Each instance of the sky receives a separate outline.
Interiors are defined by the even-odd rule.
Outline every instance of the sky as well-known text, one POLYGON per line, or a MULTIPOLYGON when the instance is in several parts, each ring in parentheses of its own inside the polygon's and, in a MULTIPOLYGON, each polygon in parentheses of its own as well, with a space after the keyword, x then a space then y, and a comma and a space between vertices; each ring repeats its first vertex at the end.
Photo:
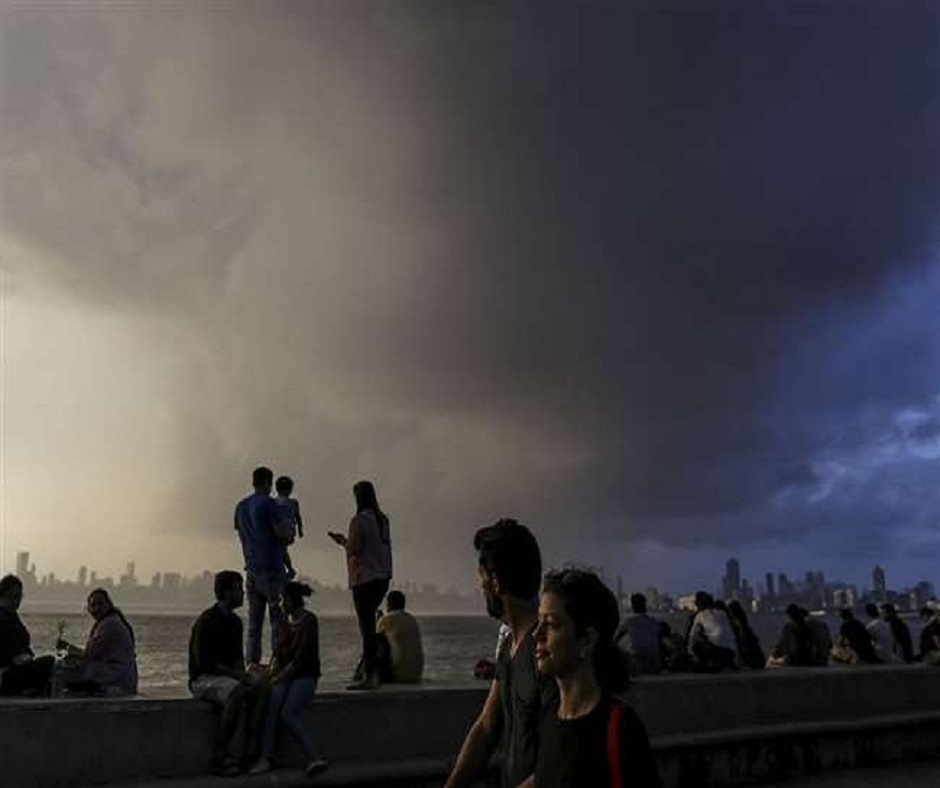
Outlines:
POLYGON ((258 463, 294 477, 308 535, 294 548, 296 566, 327 583, 344 581, 343 559, 324 531, 344 527, 353 511, 352 483, 372 478, 392 522, 397 578, 474 587, 473 531, 501 516, 517 516, 539 536, 547 565, 590 564, 634 588, 713 589, 729 555, 740 559, 744 577, 812 569, 865 585, 875 562, 887 567, 889 587, 940 579, 940 232, 940 6, 931 0, 644 2, 403 2, 6 4, 0 12, 0 565, 12 570, 15 550, 30 549, 39 570, 72 576, 81 563, 115 575, 136 559, 138 575, 239 566, 231 513, 258 463))

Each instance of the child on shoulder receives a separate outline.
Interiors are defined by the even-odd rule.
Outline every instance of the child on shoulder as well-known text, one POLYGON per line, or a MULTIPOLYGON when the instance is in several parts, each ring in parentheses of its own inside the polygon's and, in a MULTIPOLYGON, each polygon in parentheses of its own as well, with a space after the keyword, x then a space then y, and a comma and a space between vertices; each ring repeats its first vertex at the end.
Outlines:
POLYGON ((293 579, 296 575, 296 571, 293 567, 288 548, 296 539, 303 537, 302 520, 299 503, 296 499, 291 497, 294 485, 293 480, 287 476, 281 476, 276 480, 275 489, 277 494, 275 501, 278 508, 278 522, 277 533, 282 542, 284 563, 289 579, 293 579))

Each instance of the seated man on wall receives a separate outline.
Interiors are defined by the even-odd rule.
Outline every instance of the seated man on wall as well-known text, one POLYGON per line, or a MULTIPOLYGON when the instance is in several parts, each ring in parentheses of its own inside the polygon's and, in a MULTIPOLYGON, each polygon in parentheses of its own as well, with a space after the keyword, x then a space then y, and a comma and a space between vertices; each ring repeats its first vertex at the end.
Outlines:
POLYGON ((393 590, 388 593, 386 599, 387 613, 378 620, 376 626, 377 633, 387 639, 390 657, 387 677, 382 677, 382 682, 409 683, 416 683, 421 681, 424 663, 423 649, 419 625, 413 616, 405 610, 405 596, 401 591, 393 590))
POLYGON ((246 672, 243 648, 243 625, 235 610, 244 604, 244 589, 241 573, 225 570, 216 574, 214 585, 216 603, 201 614, 193 625, 189 645, 189 686, 194 697, 205 700, 221 708, 221 717, 213 755, 213 772, 225 776, 236 776, 252 761, 264 710, 267 692, 265 683, 246 672), (230 753, 230 746, 239 726, 244 721, 245 737, 240 760, 230 753))
POLYGON ((718 672, 737 669, 737 652, 732 625, 725 612, 717 608, 711 595, 703 591, 695 593, 696 614, 690 631, 688 649, 695 661, 694 670, 701 672, 718 672))
POLYGON ((647 614, 647 597, 640 593, 633 593, 630 598, 632 613, 618 628, 614 635, 614 643, 622 643, 635 660, 636 672, 640 674, 659 674, 663 668, 663 656, 660 631, 660 622, 647 614))

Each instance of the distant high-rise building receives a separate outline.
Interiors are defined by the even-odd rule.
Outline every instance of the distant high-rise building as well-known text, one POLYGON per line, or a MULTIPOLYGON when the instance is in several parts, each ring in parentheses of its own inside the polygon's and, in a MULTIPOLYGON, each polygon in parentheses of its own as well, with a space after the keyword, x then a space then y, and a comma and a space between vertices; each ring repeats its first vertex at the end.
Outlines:
POLYGON ((767 572, 765 575, 765 594, 771 601, 776 597, 774 581, 774 576, 772 572, 767 572))
POLYGON ((738 559, 731 557, 726 563, 725 583, 726 593, 726 597, 733 599, 738 599, 740 595, 741 587, 740 565, 738 559))
POLYGON ((16 574, 21 580, 27 576, 29 565, 29 557, 30 555, 28 551, 21 551, 17 553, 16 564, 16 574))
POLYGON ((182 585, 182 576, 177 572, 165 572, 163 575, 163 589, 166 591, 178 591, 182 585))
POLYGON ((87 583, 88 574, 88 570, 87 566, 82 565, 79 570, 77 577, 77 583, 79 587, 85 587, 87 583))
POLYGON ((885 602, 887 595, 887 588, 885 570, 879 566, 875 566, 872 571, 873 597, 876 602, 885 602))

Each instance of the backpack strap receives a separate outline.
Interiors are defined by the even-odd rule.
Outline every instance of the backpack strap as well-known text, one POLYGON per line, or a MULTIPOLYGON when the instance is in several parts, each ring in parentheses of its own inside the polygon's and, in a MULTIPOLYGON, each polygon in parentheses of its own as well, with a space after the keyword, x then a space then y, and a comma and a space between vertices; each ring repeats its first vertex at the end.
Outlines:
POLYGON ((620 724, 622 713, 622 705, 618 700, 612 700, 610 709, 607 727, 607 755, 611 788, 621 788, 622 784, 620 741, 620 724))

